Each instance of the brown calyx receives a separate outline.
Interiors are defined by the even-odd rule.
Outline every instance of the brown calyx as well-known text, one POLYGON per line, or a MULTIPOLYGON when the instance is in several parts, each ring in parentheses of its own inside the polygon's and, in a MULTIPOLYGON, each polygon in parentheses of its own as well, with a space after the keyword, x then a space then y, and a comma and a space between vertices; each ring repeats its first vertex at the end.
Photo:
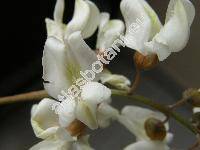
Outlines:
POLYGON ((66 128, 69 132, 70 132, 71 136, 79 136, 83 135, 86 127, 85 124, 84 124, 80 121, 76 119, 66 128))
POLYGON ((148 70, 153 68, 159 63, 158 56, 155 54, 153 54, 145 56, 138 52, 135 52, 134 56, 134 60, 136 67, 138 67, 140 69, 148 70))

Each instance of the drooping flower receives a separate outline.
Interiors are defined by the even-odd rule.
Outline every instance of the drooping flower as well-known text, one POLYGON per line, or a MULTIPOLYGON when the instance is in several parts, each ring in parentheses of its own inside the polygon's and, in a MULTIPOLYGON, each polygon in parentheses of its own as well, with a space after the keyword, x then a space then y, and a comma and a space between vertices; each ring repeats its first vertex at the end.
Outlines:
POLYGON ((117 19, 108 20, 110 19, 110 14, 105 12, 100 14, 100 22, 98 28, 98 33, 97 40, 96 49, 99 49, 100 52, 103 52, 105 49, 110 48, 116 39, 119 38, 120 35, 123 35, 124 29, 124 24, 121 20, 117 19))
POLYGON ((96 30, 99 23, 99 20, 100 14, 98 9, 94 3, 88 0, 77 0, 75 1, 75 5, 74 14, 72 19, 69 23, 65 24, 63 22, 64 2, 64 0, 57 0, 54 12, 54 20, 52 20, 47 18, 46 21, 47 33, 48 37, 53 36, 62 41, 64 41, 64 39, 69 37, 70 35, 71 34, 77 31, 81 31, 83 38, 87 38, 91 36, 95 31, 96 30))
POLYGON ((69 150, 74 150, 85 149, 92 150, 88 143, 88 136, 84 136, 80 138, 71 135, 69 130, 66 129, 68 128, 61 127, 60 123, 59 122, 59 116, 52 111, 51 106, 56 101, 46 98, 40 102, 40 103, 33 106, 31 112, 31 124, 33 128, 35 135, 39 138, 43 139, 43 141, 37 144, 30 148, 30 150, 64 150, 62 149, 69 150))
MULTIPOLYGON (((111 48, 115 41, 115 40, 119 39, 120 35, 123 35, 124 33, 124 24, 121 20, 117 19, 108 20, 110 19, 110 17, 109 13, 104 12, 100 14, 100 22, 98 28, 98 34, 97 39, 96 48, 99 54, 103 54, 106 49, 111 48)), ((130 85, 130 83, 129 79, 122 75, 116 74, 112 74, 109 70, 104 68, 104 69, 100 77, 101 82, 104 84, 109 84, 119 89, 128 90, 130 85)))
MULTIPOLYGON (((60 95, 61 91, 68 91, 71 85, 76 84, 76 80, 81 78, 80 71, 85 71, 90 65, 97 60, 96 55, 87 45, 82 38, 80 32, 72 33, 68 39, 68 43, 63 43, 57 39, 52 37, 49 37, 46 42, 44 51, 43 62, 43 68, 44 72, 43 75, 43 79, 48 82, 44 83, 44 86, 49 95, 58 100, 58 95, 60 95)), ((81 96, 79 101, 75 96, 74 99, 65 99, 60 105, 61 107, 57 109, 64 109, 58 113, 61 115, 60 119, 64 117, 61 117, 67 113, 64 111, 68 111, 73 108, 81 112, 77 113, 78 119, 87 125, 92 128, 98 128, 98 123, 96 120, 96 112, 97 108, 101 108, 100 103, 106 101, 110 98, 111 93, 110 90, 101 84, 96 82, 82 84, 80 92, 81 96), (78 116, 79 114, 85 116, 78 116), (88 93, 88 99, 86 93, 88 93), (81 97, 84 96, 86 95, 86 97, 81 97), (86 101, 89 99, 89 102, 86 101), (69 108, 67 107, 69 104, 69 108), (90 117, 86 118, 83 117, 90 117), (99 105, 99 107, 96 106, 99 105)), ((65 118, 71 121, 69 116, 65 118)), ((71 119, 74 120, 74 115, 71 119)))
POLYGON ((190 33, 190 27, 193 21, 195 14, 195 10, 193 4, 188 0, 170 0, 167 12, 164 27, 161 23, 157 15, 148 3, 144 0, 122 0, 121 5, 121 10, 125 20, 126 26, 125 42, 127 46, 139 52, 145 56, 148 55, 156 54, 161 62, 168 57, 172 52, 178 52, 182 50, 186 45, 188 41, 190 33))
POLYGON ((167 133, 165 138, 163 139, 165 140, 154 140, 147 134, 145 126, 146 121, 150 118, 154 118, 161 121, 165 120, 166 116, 163 114, 159 112, 155 112, 148 109, 143 108, 135 106, 125 106, 122 110, 121 114, 118 119, 120 123, 124 125, 129 131, 135 135, 137 140, 135 143, 129 145, 124 149, 127 150, 169 150, 169 148, 167 144, 172 141, 173 135, 167 131, 170 129, 168 123, 165 124, 165 126, 167 133))

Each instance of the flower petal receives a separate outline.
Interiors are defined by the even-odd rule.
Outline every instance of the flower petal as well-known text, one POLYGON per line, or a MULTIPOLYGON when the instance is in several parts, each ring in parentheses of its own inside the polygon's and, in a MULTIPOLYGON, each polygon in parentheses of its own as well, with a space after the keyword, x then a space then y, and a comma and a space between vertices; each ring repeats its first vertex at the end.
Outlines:
MULTIPOLYGON (((80 66, 80 70, 84 72, 84 71, 93 69, 92 68, 92 64, 98 60, 95 52, 91 50, 89 46, 86 44, 81 35, 81 32, 78 31, 70 35, 68 39, 68 43, 71 51, 70 57, 74 59, 72 60, 76 60, 77 64, 81 65, 80 66)), ((96 80, 98 80, 98 74, 95 74, 96 80)), ((80 73, 79 71, 79 75, 80 77, 80 73)))
POLYGON ((64 31, 66 27, 66 25, 58 22, 56 22, 50 19, 46 18, 45 21, 46 22, 47 34, 48 37, 53 36, 62 41, 63 41, 64 35, 64 31))
POLYGON ((118 115, 119 115, 119 114, 118 110, 114 108, 106 103, 102 103, 98 106, 97 111, 97 115, 98 125, 103 128, 108 127, 110 125, 110 121, 112 120, 116 120, 118 115))
POLYGON ((76 117, 75 116, 76 103, 75 100, 67 99, 63 101, 62 101, 58 107, 59 122, 62 127, 68 127, 69 124, 74 121, 76 117))
POLYGON ((72 145, 73 144, 65 141, 59 140, 54 141, 50 140, 45 140, 37 144, 30 148, 30 150, 72 150, 71 147, 72 145))
MULTIPOLYGON (((181 0, 182 3, 186 11, 187 17, 189 24, 190 27, 194 19, 195 13, 195 9, 193 4, 188 0, 181 0)), ((166 14, 166 18, 165 22, 167 23, 173 15, 175 5, 177 0, 170 0, 168 7, 168 9, 166 14)))
POLYGON ((46 98, 42 100, 38 105, 34 105, 32 108, 31 115, 31 124, 33 128, 34 132, 36 136, 43 139, 55 137, 54 136, 59 126, 58 119, 58 117, 51 108, 52 106, 56 101, 46 98))
POLYGON ((194 107, 193 109, 193 113, 197 113, 200 112, 200 107, 194 107))
POLYGON ((97 105, 86 102, 86 101, 81 100, 77 102, 79 103, 78 104, 76 110, 76 118, 82 122, 90 128, 93 129, 97 129, 98 127, 97 121, 96 114, 97 105))
POLYGON ((106 84, 107 83, 111 85, 112 86, 116 87, 118 89, 127 90, 127 92, 130 88, 129 87, 131 83, 129 79, 122 75, 114 74, 110 74, 112 73, 106 70, 105 72, 105 69, 101 75, 100 79, 103 84, 106 84))
POLYGON ((153 47, 154 53, 156 53, 157 54, 160 61, 164 60, 165 59, 169 56, 171 52, 178 52, 183 49, 186 45, 188 41, 190 32, 189 20, 187 19, 187 15, 186 10, 182 2, 182 0, 177 0, 175 5, 174 6, 174 13, 158 34, 157 34, 153 40, 153 47), (164 46, 166 52, 162 52, 164 51, 159 48, 163 48, 164 46), (161 47, 160 45, 161 43, 161 47))
MULTIPOLYGON (((161 120, 165 120, 166 116, 163 114, 159 112, 155 112, 148 109, 143 108, 135 106, 125 106, 122 110, 122 115, 123 116, 119 117, 120 124, 121 123, 127 127, 139 140, 144 139, 144 140, 149 139, 145 133, 144 124, 147 119, 152 117, 161 120)), ((168 123, 166 123, 166 127, 168 131, 168 123)))
POLYGON ((120 4, 121 11, 125 21, 126 27, 125 42, 127 46, 140 52, 145 55, 146 55, 146 53, 143 48, 144 44, 144 42, 147 42, 150 36, 151 28, 151 21, 149 16, 145 10, 145 9, 141 0, 122 0, 121 5, 120 4))
MULTIPOLYGON (((53 37, 49 37, 46 42, 44 50, 43 59, 43 78, 46 82, 44 84, 45 88, 50 96, 54 97, 56 99, 62 90, 67 91, 73 83, 75 83, 77 79, 81 77, 80 72, 80 71, 84 71, 90 69, 91 71, 92 67, 92 64, 97 61, 97 58, 95 52, 91 50, 82 38, 80 32, 76 32, 72 34, 71 34, 65 44, 53 37)), ((98 80, 99 75, 94 73, 94 79, 98 80)))
POLYGON ((64 6, 65 5, 64 0, 57 0, 56 3, 54 11, 54 18, 55 22, 63 23, 62 22, 63 20, 64 6))
POLYGON ((146 0, 140 0, 143 5, 144 8, 146 12, 150 18, 151 20, 151 25, 152 23, 151 28, 151 33, 149 39, 152 39, 156 34, 157 33, 159 32, 162 26, 162 25, 156 13, 152 8, 147 2, 146 0))
POLYGON ((157 142, 145 141, 141 141, 134 143, 127 146, 124 150, 169 150, 170 148, 168 146, 161 142, 157 142))
POLYGON ((101 84, 97 82, 89 82, 83 86, 81 96, 82 100, 92 104, 96 104, 96 105, 101 103, 104 102, 110 102, 111 98, 111 90, 102 84, 101 84))
POLYGON ((101 19, 100 21, 98 35, 97 39, 97 43, 96 48, 101 50, 103 49, 105 50, 106 48, 110 48, 114 41, 115 40, 123 33, 124 29, 124 23, 120 20, 114 19, 116 20, 110 20, 109 22, 109 14, 107 13, 101 13, 101 19))
MULTIPOLYGON (((44 84, 45 89, 47 90, 48 94, 56 99, 57 99, 58 93, 59 95, 62 90, 67 90, 67 89, 71 84, 71 79, 72 77, 68 74, 67 76, 67 69, 72 69, 72 65, 73 64, 74 66, 73 68, 78 68, 75 63, 71 63, 69 63, 68 58, 70 57, 72 57, 67 54, 67 50, 68 48, 59 40, 53 37, 49 37, 46 42, 45 44, 42 61, 43 67, 43 78, 46 82, 44 84)), ((74 74, 75 71, 70 71, 74 74)), ((80 70, 76 71, 79 72, 79 71, 80 70)))
POLYGON ((66 35, 65 33, 66 38, 71 34, 74 32, 79 31, 81 31, 84 38, 87 38, 91 36, 95 31, 98 25, 99 21, 99 11, 95 4, 89 1, 80 0, 76 0, 75 3, 75 9, 74 14, 72 19, 68 24, 66 30, 66 35))

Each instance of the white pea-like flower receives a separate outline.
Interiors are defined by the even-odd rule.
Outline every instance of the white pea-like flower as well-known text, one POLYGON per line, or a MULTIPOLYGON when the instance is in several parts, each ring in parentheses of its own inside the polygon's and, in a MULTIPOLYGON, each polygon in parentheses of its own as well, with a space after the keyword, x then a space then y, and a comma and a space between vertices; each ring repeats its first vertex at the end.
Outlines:
POLYGON ((111 90, 106 87, 103 85, 97 82, 89 82, 83 86, 80 98, 81 99, 77 101, 75 100, 71 100, 67 99, 61 103, 58 107, 58 112, 60 120, 60 124, 65 127, 69 125, 72 121, 76 119, 80 121, 86 125, 91 129, 96 129, 99 127, 107 127, 112 119, 117 119, 118 114, 119 114, 117 110, 110 106, 109 104, 111 101, 111 90))
POLYGON ((110 14, 105 12, 104 12, 100 14, 100 22, 98 26, 98 32, 96 48, 97 50, 98 48, 100 52, 102 52, 106 49, 111 47, 115 40, 119 38, 119 36, 124 34, 124 24, 121 20, 117 19, 111 19, 110 21, 110 14))
POLYGON ((148 3, 144 0, 122 0, 121 5, 121 11, 123 15, 125 21, 126 27, 125 42, 127 46, 141 53, 146 56, 147 55, 156 54, 161 62, 168 57, 172 52, 178 52, 182 50, 186 45, 188 41, 190 33, 190 28, 194 18, 195 14, 195 9, 192 3, 188 0, 170 0, 167 11, 166 16, 165 23, 166 24, 162 25, 157 15, 148 3))
POLYGON ((99 10, 94 3, 88 0, 75 0, 75 3, 74 14, 70 22, 66 24, 63 23, 64 4, 64 0, 57 0, 56 5, 54 11, 54 20, 52 20, 48 18, 46 20, 47 33, 48 37, 51 36, 53 36, 62 41, 65 39, 67 39, 70 35, 71 34, 77 31, 81 31, 83 38, 87 38, 91 36, 95 31, 96 30, 99 23, 99 21, 100 15, 99 10))
MULTIPOLYGON (((49 95, 58 100, 60 100, 57 96, 61 94, 61 91, 67 91, 72 85, 76 83, 76 80, 81 78, 80 71, 85 71, 90 65, 97 60, 96 55, 87 45, 82 38, 80 32, 72 33, 68 39, 68 43, 64 43, 53 37, 49 37, 46 42, 44 51, 43 60, 43 79, 48 82, 44 82, 44 86, 49 95)), ((63 115, 67 114, 74 114, 72 113, 67 113, 64 111, 70 111, 74 112, 75 109, 80 112, 76 112, 76 118, 84 123, 93 129, 98 127, 98 123, 96 117, 97 108, 102 107, 100 104, 110 99, 111 93, 110 89, 107 88, 103 85, 97 82, 87 82, 81 86, 81 90, 78 90, 81 96, 78 98, 74 97, 74 99, 66 99, 60 104, 60 108, 58 108, 59 113, 61 118, 68 119, 68 123, 74 120, 74 116, 70 120, 70 116, 63 117, 63 115), (99 107, 96 106, 99 105, 99 107)), ((114 109, 113 109, 114 113, 118 112, 114 109)), ((63 122, 60 124, 64 124, 63 122)), ((111 107, 108 108, 112 109, 111 107)))
POLYGON ((165 115, 159 112, 155 112, 148 109, 135 106, 125 106, 122 110, 118 120, 122 124, 132 133, 136 136, 136 142, 127 146, 124 150, 168 150, 170 149, 168 145, 168 143, 172 141, 173 137, 173 134, 169 133, 169 127, 168 122, 164 124, 167 132, 166 137, 165 136, 164 140, 152 140, 147 134, 145 128, 145 121, 150 118, 154 118, 159 120, 164 121, 166 117, 165 115))
MULTIPOLYGON (((110 14, 105 12, 102 12, 100 15, 100 22, 98 28, 98 32, 96 46, 97 51, 98 49, 99 54, 103 54, 106 49, 111 48, 115 44, 114 42, 122 35, 124 35, 124 24, 121 20, 117 19, 111 19, 110 21, 110 14)), ((100 77, 101 82, 104 84, 109 84, 118 89, 126 90, 130 90, 129 89, 130 84, 131 84, 129 79, 122 75, 116 74, 112 74, 108 69, 104 69, 100 77)))
POLYGON ((80 138, 70 135, 70 132, 65 128, 60 125, 59 120, 59 116, 52 111, 51 106, 51 105, 55 103, 55 101, 48 98, 44 98, 39 104, 35 104, 32 108, 31 113, 31 124, 33 128, 35 135, 39 138, 43 139, 43 141, 37 144, 30 148, 30 150, 64 150, 62 149, 69 150, 77 150, 81 149, 94 150, 89 146, 88 141, 88 136, 84 136, 80 138))

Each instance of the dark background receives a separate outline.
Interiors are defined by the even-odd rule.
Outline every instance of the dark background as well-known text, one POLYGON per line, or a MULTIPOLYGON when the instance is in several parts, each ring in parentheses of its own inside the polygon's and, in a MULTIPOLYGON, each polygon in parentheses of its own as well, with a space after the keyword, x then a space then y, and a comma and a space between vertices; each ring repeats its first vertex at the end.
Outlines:
MULTIPOLYGON (((42 89, 42 68, 41 61, 43 48, 46 37, 46 31, 44 19, 47 17, 52 18, 55 4, 55 0, 34 0, 30 1, 24 0, 19 1, 3 1, 1 4, 1 25, 3 26, 1 29, 1 41, 0 66, 1 70, 0 77, 0 96, 10 95, 28 91, 42 89)), ((194 23, 193 22, 190 40, 186 48, 181 52, 170 56, 167 60, 163 62, 155 69, 151 71, 143 73, 144 78, 142 83, 138 90, 138 92, 163 102, 169 103, 179 99, 184 88, 191 87, 199 87, 200 83, 200 16, 200 0, 191 0, 195 5, 197 11, 194 23)), ((34 136, 29 123, 30 115, 29 113, 32 103, 25 103, 21 104, 16 104, 8 106, 0 106, 0 129, 3 130, 0 134, 0 149, 8 150, 13 149, 26 149, 35 143, 37 140, 34 136)), ((106 149, 120 149, 132 141, 133 141, 131 135, 124 129, 118 129, 119 124, 114 124, 113 130, 109 129, 93 135, 98 139, 92 144, 97 145, 97 150, 106 149), (108 148, 111 144, 117 145, 114 148, 108 148), (120 133, 113 132, 114 128, 120 133), (114 137, 119 143, 115 142, 114 137), (124 141, 120 139, 123 137, 124 141)), ((125 48, 112 63, 109 68, 116 73, 121 73, 128 76, 129 78, 133 78, 134 72, 134 65, 132 61, 133 50, 125 48)), ((119 7, 120 0, 92 0, 97 4, 101 11, 106 11, 111 13, 111 18, 121 18, 119 7)), ((180 148, 185 148, 185 146, 192 143, 192 136, 186 131, 175 124, 174 131, 176 130, 178 137, 175 138, 174 146, 180 148)), ((167 8, 168 0, 148 0, 148 1, 158 14, 162 21, 164 21, 165 13, 167 8)), ((72 17, 74 5, 74 1, 70 0, 66 0, 66 5, 64 21, 66 24, 70 19, 72 17)), ((86 41, 93 49, 95 44, 95 35, 86 41)), ((186 107, 182 111, 186 116, 190 113, 190 108, 186 107)), ((113 102, 116 107, 121 108, 124 103, 119 101, 120 102, 113 102)))

